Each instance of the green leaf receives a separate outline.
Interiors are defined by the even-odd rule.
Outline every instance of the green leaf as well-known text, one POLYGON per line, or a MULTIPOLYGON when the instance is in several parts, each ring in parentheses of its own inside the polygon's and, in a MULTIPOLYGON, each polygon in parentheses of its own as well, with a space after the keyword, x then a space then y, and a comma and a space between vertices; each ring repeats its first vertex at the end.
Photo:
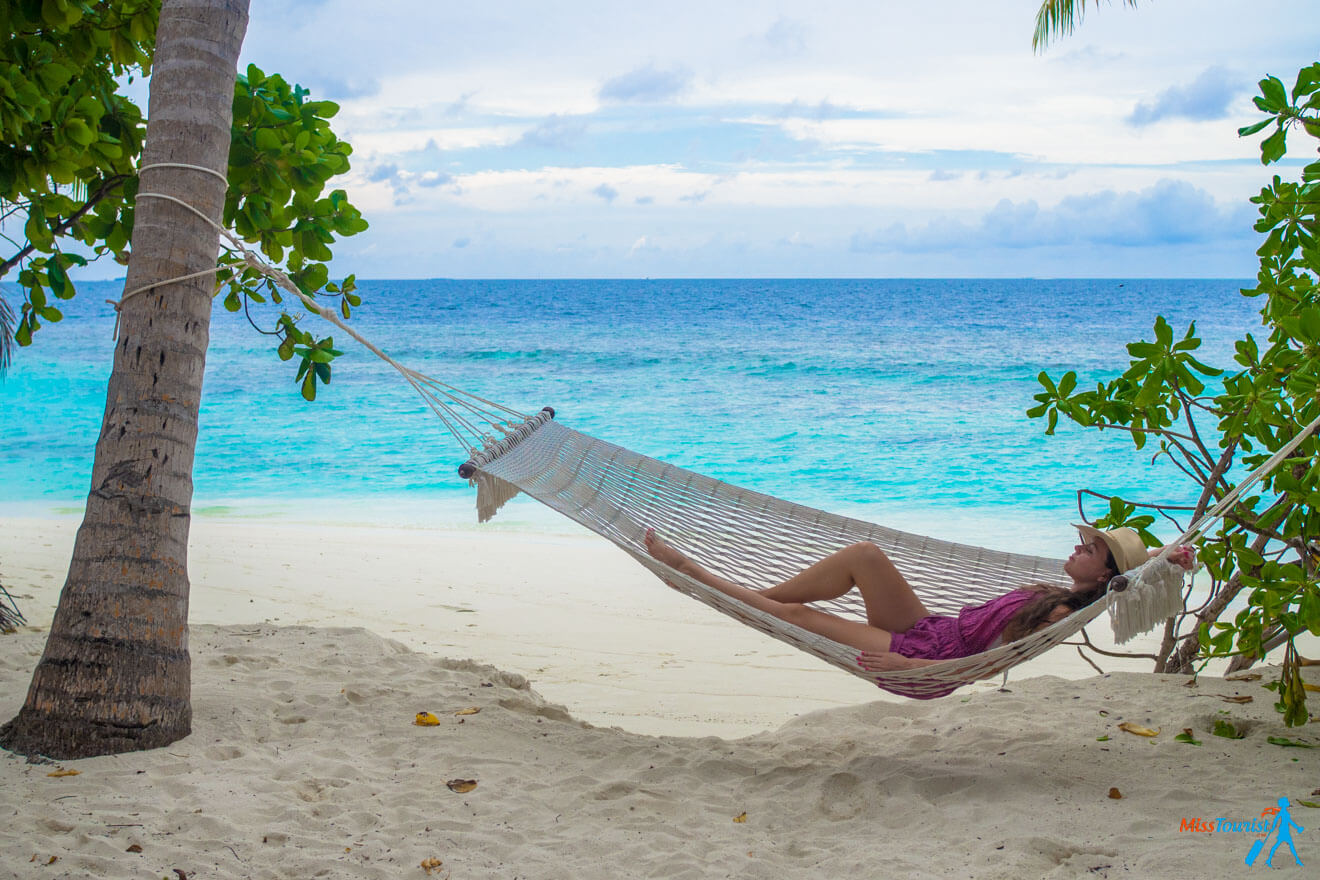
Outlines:
POLYGON ((1215 720, 1212 732, 1215 736, 1232 739, 1241 739, 1245 737, 1245 733, 1239 732, 1233 724, 1224 719, 1220 718, 1215 720))
POLYGON ((1320 62, 1316 62, 1299 70, 1292 93, 1293 100, 1296 101, 1303 97, 1312 93, 1320 83, 1320 62))
POLYGON ((309 402, 314 401, 316 396, 316 375, 315 371, 308 370, 303 378, 301 386, 301 394, 309 402))
POLYGON ((1300 321, 1301 329, 1313 340, 1320 340, 1320 308, 1309 307, 1301 310, 1300 316, 1300 321))
POLYGON ((1259 82, 1262 96, 1269 111, 1276 113, 1288 107, 1289 103, 1284 85, 1279 79, 1273 76, 1268 76, 1259 82))
POLYGON ((1262 164, 1270 164, 1282 158, 1286 150, 1286 130, 1281 128, 1261 142, 1261 158, 1262 164))
POLYGON ((97 134, 81 119, 76 117, 67 121, 63 130, 64 134, 81 146, 88 146, 97 140, 97 134))
POLYGON ((1276 120, 1272 117, 1250 125, 1239 128, 1238 131, 1239 136, 1249 136, 1258 132, 1276 120))
POLYGON ((1058 392, 1059 396, 1064 397, 1069 396, 1076 386, 1077 374, 1073 371, 1068 371, 1061 379, 1058 385, 1058 392))
POLYGON ((1317 748, 1312 744, 1293 740, 1280 736, 1270 736, 1266 738, 1268 743, 1284 747, 1311 748, 1317 748))
POLYGON ((1154 327, 1154 330, 1158 344, 1166 350, 1172 346, 1173 342, 1173 336, 1172 329, 1162 315, 1157 317, 1154 327))
POLYGON ((68 279, 57 256, 48 262, 46 268, 47 279, 52 293, 58 298, 63 299, 67 298, 66 293, 68 286, 68 279))

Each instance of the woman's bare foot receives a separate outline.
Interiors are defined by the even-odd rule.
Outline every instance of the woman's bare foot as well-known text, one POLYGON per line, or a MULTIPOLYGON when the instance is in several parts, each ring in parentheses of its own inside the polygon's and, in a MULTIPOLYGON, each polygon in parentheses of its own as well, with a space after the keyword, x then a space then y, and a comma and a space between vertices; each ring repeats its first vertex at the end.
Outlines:
POLYGON ((648 528, 644 535, 644 542, 647 550, 654 558, 676 570, 682 570, 684 565, 688 561, 686 556, 666 543, 652 528, 648 528))

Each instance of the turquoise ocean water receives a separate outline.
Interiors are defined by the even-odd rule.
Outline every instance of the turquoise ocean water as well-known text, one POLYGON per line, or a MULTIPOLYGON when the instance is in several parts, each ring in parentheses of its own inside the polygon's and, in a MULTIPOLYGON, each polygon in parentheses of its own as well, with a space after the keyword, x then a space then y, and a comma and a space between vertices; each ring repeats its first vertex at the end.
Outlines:
MULTIPOLYGON (((1056 552, 1068 541, 1079 487, 1153 500, 1185 501, 1190 485, 1174 468, 1135 451, 1122 435, 1067 429, 1045 438, 1043 422, 1026 419, 1039 371, 1079 370, 1083 384, 1109 378, 1126 367, 1125 342, 1150 335, 1156 314, 1164 314, 1179 333, 1193 319, 1206 340, 1202 360, 1230 367, 1231 341, 1258 327, 1255 302, 1241 297, 1235 280, 815 280, 458 281, 365 281, 354 324, 393 357, 431 375, 530 413, 551 404, 562 421, 579 429, 723 479, 804 503, 957 540, 1056 552)), ((217 310, 212 330, 195 473, 197 514, 474 528, 473 493, 454 473, 465 456, 413 392, 376 358, 343 338, 332 385, 312 404, 299 397, 293 369, 239 316, 217 310)), ((14 516, 68 512, 85 498, 110 364, 113 311, 102 301, 119 293, 119 284, 86 283, 61 324, 45 327, 0 383, 0 509, 14 516)), ((497 529, 568 529, 524 498, 505 509, 497 529)))

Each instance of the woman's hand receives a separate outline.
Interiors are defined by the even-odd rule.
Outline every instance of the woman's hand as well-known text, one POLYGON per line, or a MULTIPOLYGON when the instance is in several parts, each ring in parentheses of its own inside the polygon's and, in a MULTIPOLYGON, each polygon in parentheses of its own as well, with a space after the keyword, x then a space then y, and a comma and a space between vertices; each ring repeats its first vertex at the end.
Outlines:
MULTIPOLYGON (((1170 562, 1190 571, 1194 566, 1196 561, 1195 548, 1190 545, 1181 545, 1170 552, 1166 558, 1170 562)), ((1164 548, 1154 551, 1152 555, 1158 555, 1164 548)))
POLYGON ((889 651, 880 652, 862 651, 856 658, 860 667, 868 671, 878 672, 914 669, 917 665, 911 658, 889 651))

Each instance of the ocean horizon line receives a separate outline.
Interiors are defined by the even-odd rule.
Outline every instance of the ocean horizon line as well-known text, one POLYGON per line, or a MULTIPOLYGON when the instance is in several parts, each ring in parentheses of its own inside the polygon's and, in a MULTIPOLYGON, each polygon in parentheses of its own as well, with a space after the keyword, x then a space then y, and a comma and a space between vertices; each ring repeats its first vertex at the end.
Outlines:
MULTIPOLYGON (((579 276, 499 276, 495 275, 459 276, 364 276, 356 278, 358 282, 570 282, 617 281, 657 282, 732 281, 792 281, 797 282, 868 281, 887 282, 918 281, 922 282, 941 281, 961 282, 982 280, 995 281, 1040 281, 1083 282, 1106 281, 1160 282, 1181 281, 1222 282, 1250 282, 1255 280, 1249 276, 1197 275, 1172 275, 1158 276, 1136 275, 967 275, 846 275, 828 276, 806 275, 732 275, 631 276, 621 275, 579 276)), ((126 283, 126 275, 107 278, 90 278, 73 275, 70 280, 75 283, 126 283)), ((11 282, 0 282, 0 287, 15 287, 11 282)), ((332 274, 332 280, 344 276, 332 274)))

